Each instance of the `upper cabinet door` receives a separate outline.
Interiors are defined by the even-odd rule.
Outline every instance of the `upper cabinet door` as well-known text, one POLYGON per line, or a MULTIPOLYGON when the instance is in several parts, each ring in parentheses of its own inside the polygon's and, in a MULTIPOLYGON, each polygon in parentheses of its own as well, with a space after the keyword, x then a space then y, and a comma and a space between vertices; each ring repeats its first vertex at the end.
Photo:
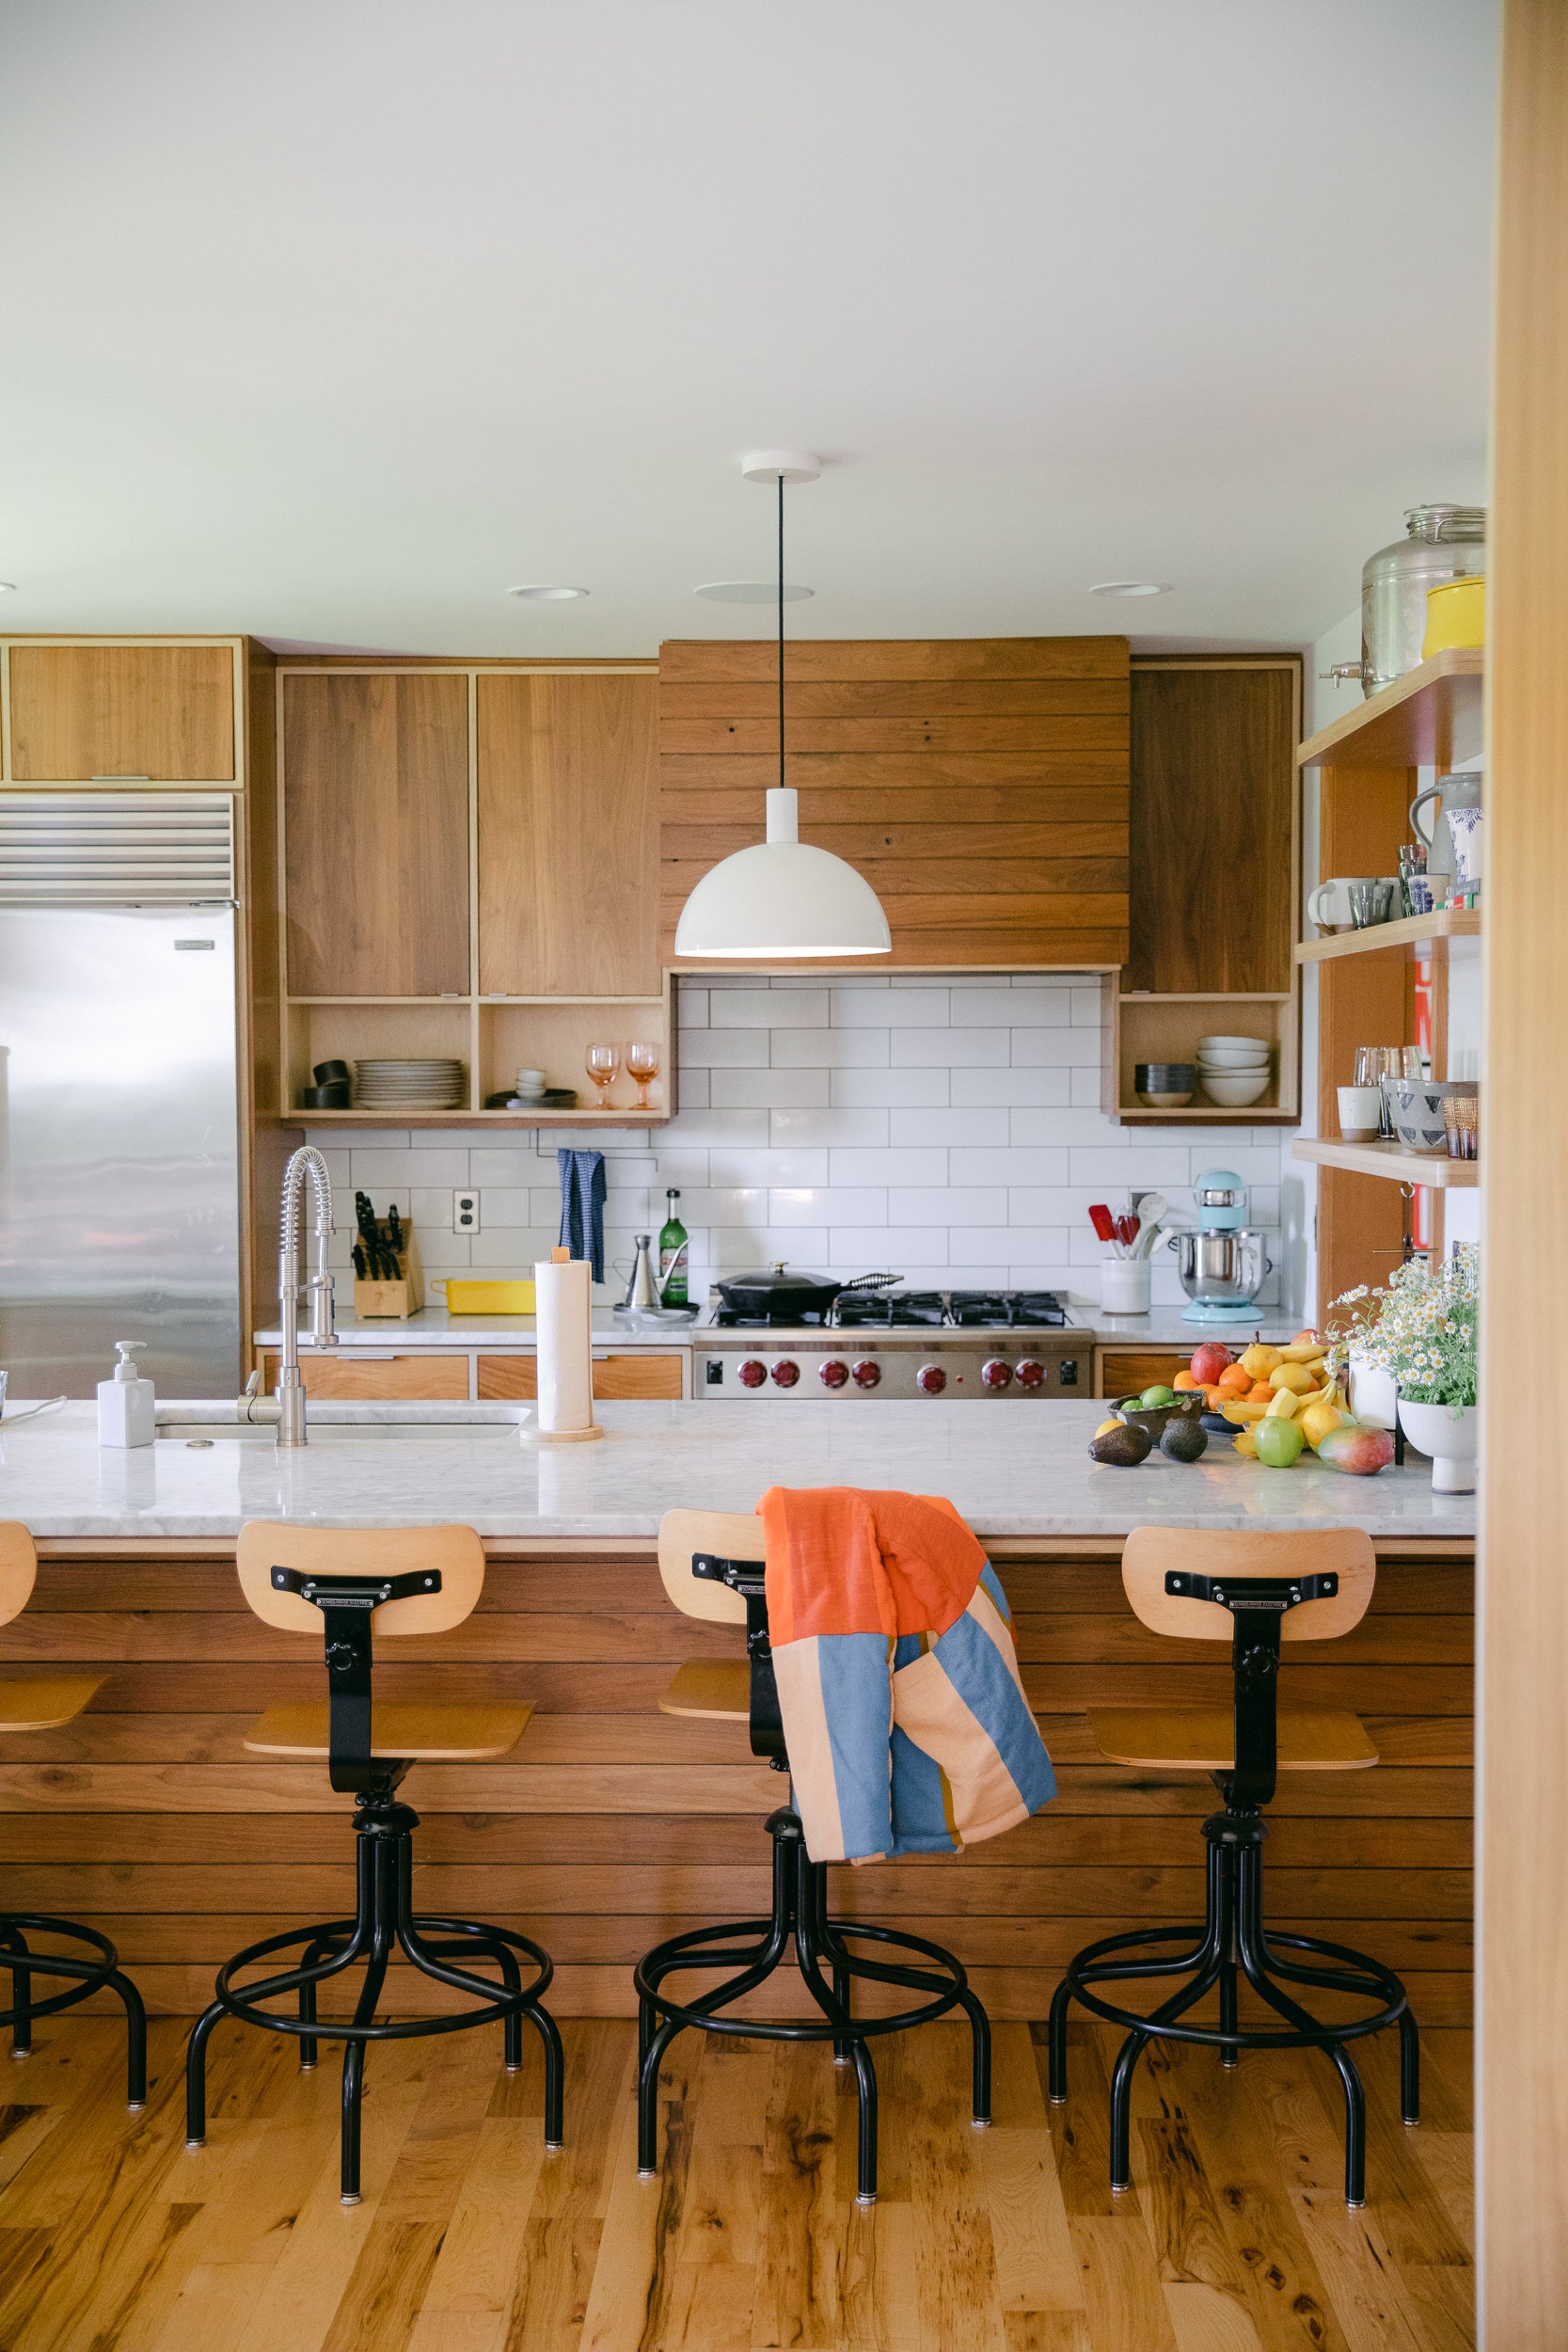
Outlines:
POLYGON ((12 644, 9 654, 10 777, 18 785, 100 781, 176 784, 231 783, 235 778, 234 654, 230 645, 12 644))
POLYGON ((294 996, 467 995, 469 990, 467 679, 462 674, 293 674, 284 679, 283 743, 289 993, 294 996))
POLYGON ((1217 658, 1140 661, 1132 674, 1132 938, 1125 989, 1157 993, 1290 992, 1292 987, 1297 782, 1294 762, 1298 678, 1295 659, 1252 663, 1217 658))
POLYGON ((480 993, 524 996, 655 995, 659 992, 657 756, 657 682, 653 675, 483 674, 478 680, 478 753, 480 993))

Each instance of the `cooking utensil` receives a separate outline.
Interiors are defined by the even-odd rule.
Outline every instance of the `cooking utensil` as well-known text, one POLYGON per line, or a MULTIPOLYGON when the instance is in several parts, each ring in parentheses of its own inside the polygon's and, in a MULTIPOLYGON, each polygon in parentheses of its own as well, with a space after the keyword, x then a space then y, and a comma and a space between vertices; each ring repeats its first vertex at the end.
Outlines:
POLYGON ((1106 1203, 1090 1204, 1088 1212, 1097 1237, 1101 1243, 1114 1248, 1119 1248, 1116 1229, 1116 1222, 1106 1203))
POLYGON ((802 1313, 825 1315, 836 1298, 845 1294, 884 1290, 902 1279, 895 1273, 877 1273, 845 1281, 790 1270, 784 1262, 776 1262, 770 1270, 725 1278, 716 1284, 724 1304, 739 1314, 760 1316, 779 1323, 802 1313))
POLYGON ((1139 1230, 1138 1216, 1122 1215, 1117 1218, 1117 1235, 1125 1252, 1131 1252, 1139 1230))
POLYGON ((363 1281, 369 1279, 367 1257, 363 1244, 357 1241, 353 1245, 352 1256, 355 1273, 357 1279, 363 1281))

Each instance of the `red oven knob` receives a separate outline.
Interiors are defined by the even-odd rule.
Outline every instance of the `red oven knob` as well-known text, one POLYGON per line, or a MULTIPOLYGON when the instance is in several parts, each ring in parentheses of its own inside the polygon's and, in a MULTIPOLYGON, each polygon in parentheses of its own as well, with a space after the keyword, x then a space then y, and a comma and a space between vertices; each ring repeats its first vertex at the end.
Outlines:
POLYGON ((872 1359, 860 1359, 853 1365, 852 1372, 855 1383, 863 1389, 873 1389, 880 1383, 880 1368, 879 1363, 872 1359))
POLYGON ((847 1383, 849 1376, 849 1367, 844 1359, 837 1358, 831 1358, 824 1360, 818 1367, 818 1376, 824 1386, 834 1391, 842 1388, 847 1383))
POLYGON ((920 1368, 915 1375, 917 1388, 925 1393, 937 1394, 944 1391, 947 1384, 947 1374, 941 1365, 927 1364, 920 1368))
POLYGON ((1012 1373, 1011 1366, 1005 1360, 1000 1359, 990 1359, 983 1364, 981 1375, 982 1382, 990 1389, 999 1391, 1011 1384, 1012 1373))
POLYGON ((783 1359, 772 1365, 771 1376, 774 1383, 784 1389, 793 1388, 798 1383, 800 1376, 800 1366, 794 1359, 783 1359))
POLYGON ((1017 1377, 1020 1387, 1031 1391, 1038 1389, 1044 1385, 1047 1378, 1047 1367, 1037 1359, 1025 1359, 1021 1361, 1017 1367, 1017 1377))
POLYGON ((741 1384, 750 1389, 756 1389, 763 1385, 767 1376, 767 1369, 763 1363, 755 1359, 746 1359, 739 1365, 737 1376, 741 1384))

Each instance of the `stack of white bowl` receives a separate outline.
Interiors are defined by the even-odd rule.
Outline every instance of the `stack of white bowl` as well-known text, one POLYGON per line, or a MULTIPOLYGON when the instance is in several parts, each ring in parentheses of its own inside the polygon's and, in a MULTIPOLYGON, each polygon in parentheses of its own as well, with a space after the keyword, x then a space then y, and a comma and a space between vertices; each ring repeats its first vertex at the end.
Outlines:
POLYGON ((1198 1070, 1202 1089, 1212 1102, 1222 1107, 1243 1108, 1257 1103, 1269 1088, 1272 1074, 1272 1047, 1267 1041, 1249 1037, 1216 1035, 1201 1038, 1198 1046, 1198 1070))

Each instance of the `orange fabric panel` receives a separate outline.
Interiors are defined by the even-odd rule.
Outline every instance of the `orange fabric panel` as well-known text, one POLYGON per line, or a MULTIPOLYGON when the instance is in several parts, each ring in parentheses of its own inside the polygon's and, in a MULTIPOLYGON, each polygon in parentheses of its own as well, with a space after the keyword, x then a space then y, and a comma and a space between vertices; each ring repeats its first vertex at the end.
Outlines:
POLYGON ((949 1501, 902 1492, 832 1488, 799 1490, 772 1487, 757 1505, 765 1529, 770 1640, 775 1645, 811 1636, 880 1631, 890 1639, 902 1634, 942 1634, 962 1614, 975 1589, 986 1555, 949 1501))

